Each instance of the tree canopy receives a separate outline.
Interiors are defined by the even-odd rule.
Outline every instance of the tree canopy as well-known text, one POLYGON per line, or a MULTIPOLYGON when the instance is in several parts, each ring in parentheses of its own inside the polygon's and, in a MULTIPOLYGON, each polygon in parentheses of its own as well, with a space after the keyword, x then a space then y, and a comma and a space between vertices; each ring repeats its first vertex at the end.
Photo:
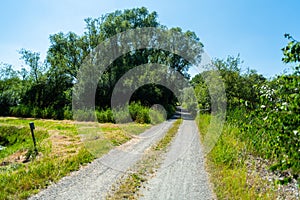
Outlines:
MULTIPOLYGON (((85 31, 81 36, 73 32, 64 33, 60 32, 49 36, 50 45, 44 62, 40 61, 40 54, 29 50, 23 49, 19 51, 22 59, 29 68, 29 71, 23 69, 14 76, 18 87, 22 88, 22 92, 17 94, 17 100, 9 103, 7 111, 0 114, 4 115, 9 114, 9 110, 11 110, 10 114, 16 114, 26 106, 28 110, 41 109, 35 116, 42 116, 60 118, 64 118, 64 110, 71 110, 72 90, 77 81, 77 74, 81 66, 87 57, 95 52, 98 45, 103 42, 119 33, 138 28, 150 27, 168 31, 168 35, 164 39, 171 43, 175 43, 176 35, 181 34, 198 44, 200 51, 203 46, 196 34, 190 31, 183 32, 181 28, 177 27, 169 29, 158 22, 158 16, 156 12, 150 12, 144 7, 139 8, 127 9, 122 11, 118 10, 114 12, 103 15, 98 18, 89 18, 85 19, 85 31), (57 113, 56 114, 47 116, 51 112, 57 113), (46 112, 45 116, 40 112, 46 112)), ((98 109, 105 109, 110 107, 110 100, 115 85, 119 79, 131 69, 142 64, 155 63, 165 65, 173 69, 188 79, 189 77, 188 70, 191 64, 189 61, 179 55, 166 51, 158 49, 145 48, 131 51, 121 56, 114 60, 100 78, 97 84, 96 101, 96 105, 98 109)), ((177 100, 172 92, 166 88, 154 84, 145 86, 134 93, 130 101, 140 101, 143 105, 152 106, 149 104, 159 103, 166 107, 175 105, 177 100)), ((116 42, 114 50, 121 49, 123 44, 116 42)), ((180 47, 183 51, 187 47, 183 45, 180 47)), ((115 55, 118 52, 110 52, 115 55)), ((31 116, 29 113, 24 116, 31 116)))

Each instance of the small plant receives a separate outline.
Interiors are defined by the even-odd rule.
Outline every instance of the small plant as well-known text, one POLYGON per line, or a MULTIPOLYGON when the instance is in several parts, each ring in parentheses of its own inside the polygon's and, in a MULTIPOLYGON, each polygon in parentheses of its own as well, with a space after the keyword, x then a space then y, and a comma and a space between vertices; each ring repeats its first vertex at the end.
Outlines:
POLYGON ((31 161, 33 160, 37 157, 38 153, 37 149, 33 148, 31 148, 26 152, 25 157, 25 161, 22 162, 26 162, 31 161))

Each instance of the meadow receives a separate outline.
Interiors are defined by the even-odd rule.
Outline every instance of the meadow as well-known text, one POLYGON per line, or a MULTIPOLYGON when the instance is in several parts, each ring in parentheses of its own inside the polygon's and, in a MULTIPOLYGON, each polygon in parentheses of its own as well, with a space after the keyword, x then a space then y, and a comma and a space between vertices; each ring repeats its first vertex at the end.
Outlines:
MULTIPOLYGON (((0 117, 0 131, 1 145, 5 147, 0 153, 0 199, 25 199, 58 180, 94 160, 96 157, 87 150, 78 133, 76 122, 69 120, 62 120, 26 119, 7 117, 0 117), (34 150, 29 125, 30 122, 34 122, 36 128, 34 133, 36 138, 38 154, 34 150)), ((129 123, 120 125, 109 123, 101 124, 97 122, 93 124, 103 133, 103 137, 98 139, 104 144, 97 152, 97 157, 106 153, 111 149, 131 139, 132 135, 141 133, 152 125, 146 124, 129 123)), ((77 122, 83 124, 89 124, 93 122, 77 122)))

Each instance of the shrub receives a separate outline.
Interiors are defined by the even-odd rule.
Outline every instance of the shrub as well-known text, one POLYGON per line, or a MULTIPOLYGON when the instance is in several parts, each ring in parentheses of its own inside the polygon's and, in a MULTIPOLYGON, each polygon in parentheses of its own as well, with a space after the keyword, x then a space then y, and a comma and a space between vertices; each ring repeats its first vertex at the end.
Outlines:
POLYGON ((149 108, 141 108, 137 114, 135 121, 135 122, 140 123, 151 123, 151 119, 149 113, 149 108))
POLYGON ((295 174, 300 172, 299 150, 300 138, 300 120, 299 116, 300 108, 300 95, 298 91, 300 86, 300 80, 299 76, 291 75, 283 75, 256 89, 260 96, 260 102, 256 104, 256 109, 251 111, 243 110, 238 111, 237 109, 229 115, 228 120, 238 123, 242 130, 240 137, 242 140, 247 141, 248 146, 252 151, 256 152, 259 156, 273 160, 276 164, 271 169, 286 170, 290 170, 295 174))
POLYGON ((136 102, 134 102, 130 104, 129 107, 129 111, 131 116, 134 121, 137 119, 138 115, 144 108, 141 104, 140 102, 134 103, 136 102))
POLYGON ((113 123, 115 122, 114 119, 113 114, 111 109, 108 109, 104 110, 99 110, 101 111, 96 110, 96 113, 97 119, 99 123, 105 123, 109 122, 113 123))
POLYGON ((65 107, 64 110, 64 117, 62 118, 66 119, 71 120, 73 119, 73 114, 69 107, 65 107))
POLYGON ((38 108, 39 107, 34 107, 31 111, 30 115, 35 118, 41 118, 42 114, 42 109, 38 108))
POLYGON ((49 107, 44 109, 43 108, 42 114, 42 118, 52 118, 53 109, 49 107))
POLYGON ((165 119, 166 121, 167 115, 166 111, 162 107, 158 107, 158 105, 154 105, 156 106, 152 106, 149 111, 149 114, 151 121, 152 124, 157 124, 163 122, 165 119))
POLYGON ((167 114, 166 114, 165 110, 161 109, 151 109, 142 105, 139 101, 138 103, 132 102, 129 106, 123 107, 118 108, 113 112, 110 108, 105 110, 96 110, 96 114, 98 122, 101 123, 111 122, 112 123, 127 123, 133 121, 137 122, 138 123, 151 123, 156 124, 161 122, 165 120, 167 114))
POLYGON ((73 112, 73 116, 74 120, 81 121, 94 121, 95 119, 95 112, 92 110, 75 110, 77 111, 73 112))
MULTIPOLYGON (((73 119, 79 121, 94 121, 96 118, 99 123, 127 123, 133 121, 140 123, 152 123, 154 124, 162 122, 165 118, 165 112, 161 110, 150 110, 150 108, 143 106, 139 101, 138 103, 133 102, 128 107, 119 108, 113 113, 112 109, 100 110, 92 111, 94 110, 78 110, 74 112, 68 107, 64 107, 63 109, 55 109, 52 107, 41 108, 37 107, 32 107, 24 105, 20 105, 10 108, 10 112, 12 116, 21 117, 30 117, 48 119, 73 119)), ((173 107, 169 106, 169 110, 173 110, 173 107)))
POLYGON ((10 108, 10 113, 12 116, 19 117, 31 117, 31 114, 32 108, 28 106, 20 104, 21 105, 15 106, 10 108))

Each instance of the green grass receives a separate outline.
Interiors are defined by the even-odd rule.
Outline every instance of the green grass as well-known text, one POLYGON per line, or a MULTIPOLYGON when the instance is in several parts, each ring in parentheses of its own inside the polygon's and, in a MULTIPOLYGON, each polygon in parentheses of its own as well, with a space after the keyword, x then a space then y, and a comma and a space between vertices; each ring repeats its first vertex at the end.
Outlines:
POLYGON ((140 124, 134 123, 130 123, 128 124, 121 124, 118 126, 127 132, 131 133, 132 134, 136 135, 142 132, 143 132, 151 126, 148 124, 140 124))
POLYGON ((177 133, 179 127, 182 122, 182 119, 178 119, 167 132, 163 138, 148 151, 140 161, 138 161, 136 165, 131 169, 129 174, 120 180, 119 184, 114 186, 111 193, 107 195, 106 199, 112 200, 121 199, 138 199, 138 192, 144 182, 146 181, 150 174, 153 174, 155 169, 159 168, 161 160, 161 156, 177 133))
POLYGON ((96 126, 91 129, 100 130, 104 137, 96 140, 102 144, 102 148, 96 156, 100 156, 108 152, 112 148, 129 140, 132 134, 138 134, 150 127, 150 125, 130 124, 123 124, 119 126, 115 124, 104 124, 80 122, 81 126, 72 121, 66 120, 62 121, 52 120, 23 119, 13 118, 6 118, 0 117, 0 135, 11 141, 10 145, 6 142, 7 148, 0 152, 0 163, 3 163, 0 167, 0 199, 25 199, 58 180, 67 175, 72 171, 80 169, 80 167, 92 161, 95 157, 81 140, 79 134, 78 128, 83 126, 87 127, 96 126), (37 141, 38 154, 36 158, 32 157, 28 162, 23 163, 24 156, 31 151, 33 144, 29 127, 29 122, 34 122, 36 128, 35 133, 37 141))
MULTIPOLYGON (((33 148, 33 141, 31 136, 32 135, 28 133, 28 129, 24 128, 20 128, 13 126, 1 126, 0 129, 0 145, 7 147, 4 150, 0 151, 0 160, 12 154, 18 150, 22 150, 31 149, 33 148)), ((47 132, 45 131, 40 131, 40 130, 35 132, 35 139, 39 141, 41 141, 49 136, 47 132)))
MULTIPOLYGON (((249 177, 247 171, 247 167, 245 163, 246 155, 249 153, 244 142, 239 140, 239 128, 229 123, 225 123, 222 134, 214 147, 207 157, 206 161, 207 165, 207 169, 210 174, 210 178, 214 188, 214 191, 219 199, 274 199, 275 193, 269 189, 264 187, 268 183, 255 175, 249 177)), ((197 122, 200 132, 201 139, 203 138, 207 132, 211 117, 210 115, 206 114, 197 118, 197 122)))

